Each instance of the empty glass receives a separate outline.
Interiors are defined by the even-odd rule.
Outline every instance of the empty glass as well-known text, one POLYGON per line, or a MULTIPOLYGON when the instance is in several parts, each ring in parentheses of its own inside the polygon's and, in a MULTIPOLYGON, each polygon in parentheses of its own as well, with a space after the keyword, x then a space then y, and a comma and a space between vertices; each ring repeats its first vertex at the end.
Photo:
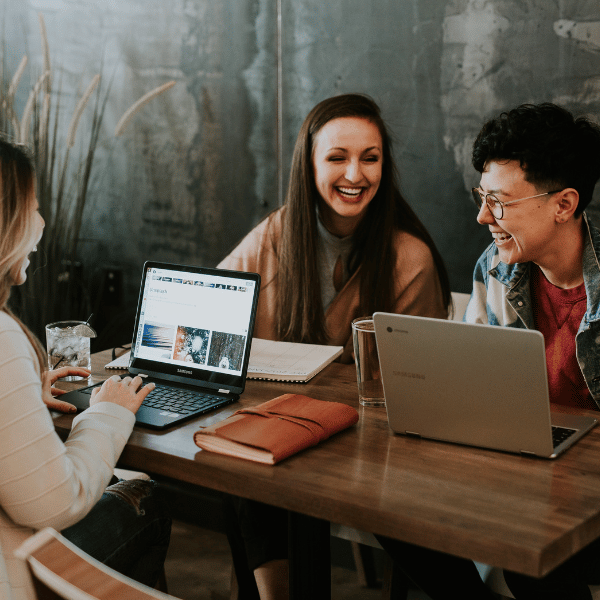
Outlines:
POLYGON ((379 363, 373 319, 369 317, 363 317, 352 320, 353 343, 357 372, 357 380, 360 404, 364 406, 385 406, 385 401, 379 363))

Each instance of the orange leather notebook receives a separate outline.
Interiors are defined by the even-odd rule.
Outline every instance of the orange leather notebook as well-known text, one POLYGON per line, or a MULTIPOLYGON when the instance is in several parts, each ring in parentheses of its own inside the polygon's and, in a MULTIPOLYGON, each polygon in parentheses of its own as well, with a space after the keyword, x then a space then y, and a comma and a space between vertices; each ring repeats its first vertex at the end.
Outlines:
POLYGON ((308 447, 315 445, 336 433, 355 424, 358 420, 358 412, 353 408, 344 404, 334 402, 317 400, 303 395, 286 394, 254 407, 237 411, 234 415, 215 425, 201 429, 194 434, 195 443, 202 449, 268 464, 274 464, 308 447))

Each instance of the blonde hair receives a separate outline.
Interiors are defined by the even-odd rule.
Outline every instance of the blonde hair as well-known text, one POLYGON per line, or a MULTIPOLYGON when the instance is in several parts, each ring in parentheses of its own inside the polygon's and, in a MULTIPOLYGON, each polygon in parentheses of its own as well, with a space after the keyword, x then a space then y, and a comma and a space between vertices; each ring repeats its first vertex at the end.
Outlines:
POLYGON ((11 316, 18 322, 35 351, 39 362, 41 371, 45 370, 45 355, 41 343, 17 317, 13 315, 8 306, 11 289, 16 280, 16 275, 25 257, 35 242, 38 231, 31 216, 36 202, 35 189, 35 172, 32 160, 25 149, 0 138, 0 309, 11 316))

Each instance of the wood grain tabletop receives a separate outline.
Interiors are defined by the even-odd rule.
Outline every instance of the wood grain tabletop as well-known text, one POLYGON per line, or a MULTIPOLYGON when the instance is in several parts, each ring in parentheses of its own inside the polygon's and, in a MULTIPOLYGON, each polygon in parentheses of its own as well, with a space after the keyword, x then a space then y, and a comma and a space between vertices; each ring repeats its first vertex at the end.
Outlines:
MULTIPOLYGON (((240 401, 161 433, 136 426, 118 464, 279 506, 296 512, 402 540, 534 576, 542 576, 600 535, 600 426, 555 461, 394 435, 388 427, 385 408, 359 407, 354 366, 333 363, 307 384, 297 384, 249 380, 240 401), (254 405, 285 393, 300 393, 319 399, 346 403, 359 410, 359 424, 272 467, 202 451, 192 442, 195 430, 221 420, 240 408, 254 405)), ((93 382, 103 380, 115 372, 103 369, 111 358, 109 350, 93 355, 93 382)), ((54 413, 57 431, 64 437, 69 432, 72 417, 54 413)), ((67 390, 78 384, 63 384, 67 390)))

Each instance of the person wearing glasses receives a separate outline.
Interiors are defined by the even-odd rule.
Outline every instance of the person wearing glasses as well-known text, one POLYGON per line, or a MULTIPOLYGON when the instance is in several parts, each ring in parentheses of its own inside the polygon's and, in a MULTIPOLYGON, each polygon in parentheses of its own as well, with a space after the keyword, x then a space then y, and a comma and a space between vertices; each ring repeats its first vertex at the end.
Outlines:
MULTIPOLYGON (((538 330, 544 335, 550 399, 553 403, 600 411, 600 232, 585 214, 600 174, 600 126, 585 118, 576 118, 565 109, 550 103, 525 104, 501 114, 485 123, 474 143, 471 163, 481 175, 479 187, 472 190, 480 224, 489 228, 493 241, 476 263, 472 294, 463 319, 467 322, 538 330)), ((434 600, 449 598, 453 589, 464 599, 483 600, 494 596, 482 583, 473 562, 381 537, 380 542, 403 570, 434 600)), ((505 571, 505 580, 516 600, 593 600, 588 584, 600 582, 600 540, 597 540, 543 578, 538 579, 505 571)))
POLYGON ((584 212, 591 200, 596 182, 600 176, 600 127, 584 118, 575 119, 567 110, 552 104, 520 106, 486 123, 475 141, 473 152, 473 165, 481 175, 480 187, 471 190, 479 212, 477 218, 479 223, 489 228, 493 241, 480 258, 475 269, 473 291, 465 316, 467 322, 537 329, 544 335, 551 402, 599 411, 600 383, 598 368, 600 354, 596 340, 600 334, 600 295, 600 272, 598 258, 600 251, 600 232, 592 225, 584 212))
MULTIPOLYGON (((600 174, 600 126, 584 118, 577 118, 561 107, 548 103, 537 105, 522 105, 486 123, 475 141, 472 164, 481 175, 480 187, 472 191, 479 210, 477 221, 489 228, 493 241, 475 267, 473 292, 465 316, 467 322, 536 329, 544 334, 550 399, 554 403, 599 411, 600 401, 600 233, 585 214, 600 174)), ((600 582, 600 541, 592 544, 541 580, 505 572, 507 583, 516 599, 545 598, 592 599, 587 583, 600 582)))

